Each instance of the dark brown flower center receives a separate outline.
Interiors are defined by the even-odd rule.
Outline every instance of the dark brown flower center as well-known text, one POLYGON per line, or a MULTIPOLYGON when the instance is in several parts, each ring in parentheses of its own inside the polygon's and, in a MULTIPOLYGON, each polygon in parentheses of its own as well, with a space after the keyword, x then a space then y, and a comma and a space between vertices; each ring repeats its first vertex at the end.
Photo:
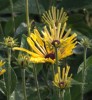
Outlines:
POLYGON ((60 82, 59 85, 60 86, 64 86, 64 82, 60 82))
POLYGON ((48 54, 44 57, 47 58, 55 59, 55 54, 53 53, 49 53, 51 54, 48 54))
POLYGON ((54 40, 52 43, 53 46, 58 46, 60 43, 60 41, 58 40, 54 40))

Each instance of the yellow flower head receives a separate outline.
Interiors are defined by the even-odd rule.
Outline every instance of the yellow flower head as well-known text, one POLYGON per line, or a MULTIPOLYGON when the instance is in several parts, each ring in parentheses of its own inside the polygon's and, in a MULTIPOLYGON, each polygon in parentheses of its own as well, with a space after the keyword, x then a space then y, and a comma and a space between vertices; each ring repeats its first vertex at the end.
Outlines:
POLYGON ((71 79, 72 75, 72 74, 69 76, 68 76, 70 68, 71 67, 67 66, 66 67, 65 69, 64 67, 61 74, 60 67, 58 67, 58 73, 55 74, 53 83, 54 85, 55 86, 59 88, 63 89, 67 88, 71 86, 71 82, 72 78, 71 79), (62 75, 62 76, 61 77, 61 75, 62 75))
POLYGON ((23 51, 29 54, 30 56, 31 54, 30 60, 31 62, 38 63, 43 63, 47 62, 54 63, 55 61, 55 54, 52 48, 50 48, 46 45, 41 36, 37 29, 35 29, 33 34, 32 32, 28 38, 27 36, 27 41, 29 45, 31 50, 26 50, 28 49, 18 47, 14 47, 13 50, 18 50, 23 51))
MULTIPOLYGON (((43 37, 44 39, 43 39, 45 42, 49 43, 55 46, 55 44, 57 45, 57 44, 60 44, 60 42, 62 42, 68 39, 67 38, 69 38, 69 36, 71 32, 71 29, 66 30, 66 26, 68 24, 64 23, 63 27, 61 27, 61 23, 58 24, 58 27, 56 27, 54 26, 54 27, 49 26, 49 29, 45 25, 44 30, 42 31, 43 37), (49 30, 51 30, 49 31, 49 30)), ((73 40, 77 35, 74 33, 72 36, 74 37, 73 40)), ((70 37, 71 37, 71 36, 70 37)))
POLYGON ((56 7, 52 6, 50 10, 49 10, 44 13, 43 14, 42 18, 44 22, 51 26, 51 27, 55 27, 52 25, 58 26, 59 23, 63 24, 62 25, 67 21, 68 17, 66 11, 65 13, 63 8, 60 9, 62 10, 57 9, 56 7))
POLYGON ((43 32, 42 30, 43 38, 43 39, 48 46, 49 47, 53 47, 51 48, 55 47, 59 49, 58 50, 59 60, 71 55, 73 52, 73 50, 76 46, 77 42, 76 41, 76 37, 77 35, 75 33, 70 36, 69 36, 71 32, 71 29, 68 29, 66 32, 66 24, 65 22, 62 28, 61 27, 61 22, 60 24, 59 22, 58 27, 50 27, 49 25, 49 30, 45 25, 43 32))
POLYGON ((2 67, 5 63, 5 61, 4 63, 1 59, 0 62, 0 67, 2 67))
POLYGON ((6 70, 2 68, 5 63, 5 61, 4 63, 1 59, 0 61, 0 75, 1 75, 6 72, 6 70))
POLYGON ((17 40, 9 36, 5 38, 4 37, 4 42, 3 43, 5 47, 7 47, 11 48, 15 46, 17 46, 17 41, 16 43, 17 40))
POLYGON ((73 52, 74 47, 75 49, 76 44, 75 39, 76 41, 76 34, 74 34, 69 37, 68 36, 70 31, 68 29, 68 32, 64 35, 62 31, 60 32, 58 32, 59 30, 59 28, 57 32, 55 32, 54 33, 54 29, 51 29, 51 32, 48 31, 46 27, 45 30, 44 29, 43 34, 44 36, 42 37, 37 29, 34 29, 34 33, 31 33, 29 37, 27 37, 27 41, 31 49, 32 50, 23 49, 25 48, 14 47, 13 50, 20 50, 25 52, 31 55, 30 60, 31 62, 38 63, 44 63, 46 62, 55 63, 55 49, 53 47, 54 44, 58 46, 59 46, 58 51, 58 59, 61 60, 66 57, 71 55, 73 52), (56 34, 57 33, 57 36, 56 34))

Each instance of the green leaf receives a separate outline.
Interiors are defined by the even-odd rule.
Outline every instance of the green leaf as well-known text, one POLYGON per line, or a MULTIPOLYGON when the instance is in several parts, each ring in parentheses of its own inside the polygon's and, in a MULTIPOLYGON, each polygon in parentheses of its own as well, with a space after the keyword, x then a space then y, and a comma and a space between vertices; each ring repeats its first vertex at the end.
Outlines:
MULTIPOLYGON (((19 37, 20 47, 25 48, 29 47, 28 46, 27 41, 27 36, 25 34, 21 34, 20 33, 21 37, 19 37)), ((21 51, 20 50, 20 52, 21 52, 21 51)))
MULTIPOLYGON (((86 81, 87 85, 86 83, 85 87, 84 93, 86 93, 92 90, 92 65, 90 65, 91 66, 88 66, 87 70, 86 81)), ((92 60, 92 59, 91 58, 91 60, 92 60)))
POLYGON ((81 85, 73 85, 71 89, 71 100, 81 100, 81 85))
POLYGON ((64 99, 65 100, 71 100, 71 97, 70 88, 69 88, 65 90, 64 99))
MULTIPOLYGON (((0 1, 0 10, 2 10, 10 6, 10 4, 9 0, 3 0, 5 1, 1 0, 0 1)), ((19 1, 17 0, 12 0, 14 4, 16 1, 19 1)))
POLYGON ((39 73, 42 69, 43 68, 43 64, 35 64, 37 73, 38 75, 39 73))
MULTIPOLYGON (((81 100, 81 86, 83 85, 79 84, 74 84, 76 85, 72 85, 71 89, 70 87, 71 91, 71 100, 81 100)), ((81 72, 77 74, 74 78, 76 81, 81 82, 82 78, 81 75, 83 74, 81 72)))
POLYGON ((71 0, 62 0, 60 4, 62 6, 67 9, 73 9, 86 8, 92 8, 92 0, 75 0, 77 1, 71 0))
POLYGON ((70 28, 71 26, 72 30, 72 31, 77 32, 75 33, 81 36, 87 36, 88 38, 92 38, 92 34, 89 33, 92 33, 92 28, 87 25, 86 21, 85 16, 88 16, 86 15, 75 13, 76 14, 71 14, 69 17, 68 23, 70 28))
POLYGON ((74 85, 82 85, 84 83, 74 80, 73 78, 71 84, 74 85))
POLYGON ((80 82, 79 86, 78 84, 74 85, 72 85, 71 90, 71 96, 72 100, 77 100, 78 97, 78 100, 81 100, 81 88, 82 84, 86 84, 83 86, 85 86, 84 93, 86 93, 92 90, 92 56, 90 56, 87 60, 87 65, 86 74, 87 72, 86 77, 86 82, 84 83, 82 83, 82 69, 84 65, 84 63, 80 64, 77 75, 73 78, 79 82, 80 82))
MULTIPOLYGON (((6 23, 4 28, 4 32, 5 34, 3 35, 8 36, 14 36, 16 33, 16 31, 14 35, 13 30, 13 25, 12 18, 10 18, 6 23)), ((16 17, 14 22, 15 26, 15 29, 19 27, 20 23, 22 23, 25 19, 25 18, 24 14, 21 15, 16 17)), ((19 32, 18 34, 20 34, 19 32)), ((17 32, 18 32, 18 31, 17 30, 17 32)), ((25 32, 25 31, 24 30, 24 32, 25 32)))
MULTIPOLYGON (((92 56, 91 56, 87 58, 86 63, 87 67, 86 65, 87 68, 92 65, 92 56)), ((79 67, 77 73, 78 73, 83 69, 84 63, 85 62, 82 62, 79 67)))
POLYGON ((29 66, 29 67, 28 71, 31 72, 33 72, 33 68, 34 66, 36 68, 37 76, 39 73, 43 68, 43 64, 34 64, 33 66, 32 62, 29 66))
MULTIPOLYGON (((16 0, 16 2, 14 2, 13 7, 14 5, 14 9, 13 9, 15 13, 25 13, 26 9, 25 11, 25 7, 26 1, 24 0, 16 0)), ((37 5, 37 0, 29 0, 29 13, 34 14, 39 14, 38 8, 37 5)), ((10 15, 11 12, 10 7, 5 8, 7 9, 3 9, 0 11, 1 15, 3 13, 9 13, 10 15)), ((38 2, 40 12, 42 13, 44 11, 44 7, 38 2)))
POLYGON ((22 37, 22 34, 26 33, 27 29, 27 25, 25 23, 21 23, 17 28, 15 33, 14 34, 16 38, 18 35, 18 38, 20 34, 22 37))
POLYGON ((4 81, 0 80, 0 91, 4 94, 6 94, 6 90, 5 83, 4 81))

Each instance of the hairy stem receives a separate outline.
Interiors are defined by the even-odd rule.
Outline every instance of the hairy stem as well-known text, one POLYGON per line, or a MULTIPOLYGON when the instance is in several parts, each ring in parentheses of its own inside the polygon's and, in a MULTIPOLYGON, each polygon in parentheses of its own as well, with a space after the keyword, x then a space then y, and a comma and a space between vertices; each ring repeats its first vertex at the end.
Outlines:
POLYGON ((62 90, 61 99, 59 100, 64 100, 64 96, 65 90, 62 90))
POLYGON ((57 51, 57 47, 55 47, 55 53, 56 65, 56 72, 58 72, 58 56, 57 51))
POLYGON ((8 79, 7 86, 7 100, 11 100, 10 99, 11 92, 10 94, 11 90, 11 48, 9 48, 8 51, 8 66, 7 71, 8 75, 7 73, 8 77, 8 78, 7 81, 8 79))
POLYGON ((87 49, 88 48, 84 47, 84 64, 82 72, 82 83, 83 81, 82 88, 82 95, 81 99, 83 100, 84 91, 86 78, 86 73, 87 75, 86 70, 86 57, 87 49))
POLYGON ((37 74, 36 67, 33 63, 34 67, 33 65, 34 75, 35 81, 37 88, 38 100, 41 100, 40 92, 39 87, 38 79, 37 78, 37 74))
POLYGON ((25 69, 21 69, 22 82, 23 90, 24 100, 27 100, 26 92, 26 88, 25 75, 25 69))
POLYGON ((26 19, 28 32, 28 35, 30 35, 30 28, 29 15, 29 5, 28 7, 29 0, 26 0, 26 19))
POLYGON ((14 13, 13 9, 14 9, 13 5, 13 1, 11 0, 10 1, 11 10, 12 18, 13 30, 14 33, 15 31, 15 22, 14 13))

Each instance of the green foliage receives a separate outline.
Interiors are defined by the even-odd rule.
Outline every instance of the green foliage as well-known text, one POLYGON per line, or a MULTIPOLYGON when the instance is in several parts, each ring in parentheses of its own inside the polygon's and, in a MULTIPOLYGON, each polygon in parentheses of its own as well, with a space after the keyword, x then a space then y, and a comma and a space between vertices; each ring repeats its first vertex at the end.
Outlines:
MULTIPOLYGON (((29 0, 29 12, 30 24, 32 19, 34 21, 31 26, 31 30, 29 31, 33 32, 33 28, 37 28, 41 33, 45 24, 42 23, 42 20, 41 15, 53 5, 60 9, 62 6, 65 9, 69 16, 67 29, 71 27, 73 29, 72 30, 71 34, 75 32, 78 36, 77 35, 77 39, 80 43, 81 38, 85 36, 91 40, 92 38, 92 0, 44 0, 29 0)), ((0 0, 0 48, 0 54, 5 61, 7 62, 7 50, 2 46, 3 38, 9 36, 13 36, 11 37, 17 38, 19 44, 17 45, 20 47, 27 48, 25 49, 30 49, 26 40, 28 35, 27 32, 26 15, 26 11, 25 6, 26 8, 25 1, 27 0, 12 0, 13 2, 13 12, 14 22, 13 22, 12 18, 10 2, 9 0, 0 0), (15 28, 15 32, 13 29, 15 28), (14 28, 13 23, 15 26, 14 28)), ((73 75, 72 85, 70 89, 66 89, 64 100, 81 100, 81 88, 83 84, 85 84, 84 95, 92 91, 92 47, 89 51, 89 48, 87 53, 88 57, 87 60, 86 65, 87 63, 86 70, 86 79, 85 83, 82 83, 82 72, 84 64, 83 57, 83 47, 81 51, 80 50, 78 50, 82 47, 78 45, 75 49, 74 51, 74 55, 71 56, 66 59, 65 58, 64 64, 62 59, 61 63, 61 67, 67 63, 67 64, 71 66, 71 71, 73 75)), ((52 76, 51 67, 50 65, 50 69, 48 65, 46 68, 45 64, 35 64, 37 72, 37 76, 40 87, 41 96, 42 100, 57 100, 57 96, 51 91, 53 91, 52 76)), ((14 63, 18 57, 18 54, 22 53, 27 54, 21 51, 12 51, 11 64, 12 68, 11 69, 11 78, 12 80, 10 84, 11 88, 11 100, 23 100, 22 88, 21 83, 21 76, 20 72, 21 70, 19 66, 19 65, 14 63), (18 77, 18 82, 17 80, 18 77)), ((37 91, 35 84, 33 69, 34 66, 31 62, 26 68, 26 81, 27 99, 30 100, 38 100, 37 91)), ((7 70, 7 66, 5 66, 6 70, 6 72, 4 75, 4 80, 2 75, 2 77, 0 77, 0 90, 5 96, 7 93, 7 70)))

